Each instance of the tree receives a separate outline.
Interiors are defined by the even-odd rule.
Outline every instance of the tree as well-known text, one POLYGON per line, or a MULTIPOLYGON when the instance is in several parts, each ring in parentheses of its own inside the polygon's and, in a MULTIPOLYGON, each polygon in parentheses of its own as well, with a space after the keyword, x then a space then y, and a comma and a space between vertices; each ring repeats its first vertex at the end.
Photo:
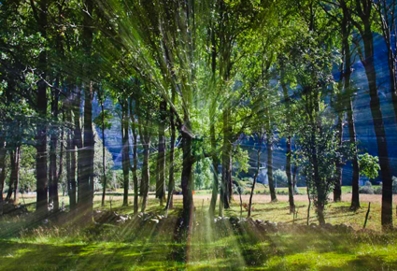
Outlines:
POLYGON ((256 170, 254 176, 250 194, 248 208, 248 212, 247 217, 249 217, 251 216, 252 206, 252 200, 255 189, 255 187, 260 170, 260 161, 262 145, 263 142, 265 137, 265 132, 263 131, 260 133, 259 133, 257 137, 258 137, 257 155, 257 159, 256 170))
POLYGON ((98 100, 101 108, 101 112, 100 113, 94 120, 95 125, 101 130, 102 142, 102 186, 103 186, 101 205, 104 206, 105 202, 105 198, 107 185, 106 162, 106 145, 105 130, 111 128, 111 124, 110 120, 112 116, 108 110, 105 110, 104 105, 106 98, 106 93, 103 87, 98 92, 98 100))
POLYGON ((377 142, 379 159, 383 186, 382 187, 382 213, 381 220, 383 229, 385 230, 393 226, 392 213, 392 178, 388 154, 388 150, 382 111, 381 112, 380 101, 378 94, 377 77, 374 60, 373 24, 373 18, 375 15, 374 6, 371 0, 357 0, 352 3, 351 11, 355 16, 351 15, 351 19, 353 24, 360 34, 362 41, 362 46, 358 43, 360 54, 359 52, 360 59, 364 67, 367 78, 370 97, 370 106, 377 142))
POLYGON ((395 51, 397 44, 397 40, 395 37, 397 33, 397 22, 396 11, 397 5, 396 1, 378 0, 380 1, 372 1, 373 4, 378 14, 378 20, 375 22, 379 22, 383 37, 386 44, 387 56, 387 60, 389 72, 390 84, 390 89, 394 111, 395 119, 397 122, 397 63, 397 55, 395 51))
POLYGON ((318 219, 320 224, 325 224, 324 209, 328 199, 328 194, 335 184, 336 163, 343 158, 344 153, 337 138, 337 133, 333 131, 333 121, 336 115, 325 104, 323 100, 332 89, 333 81, 331 70, 331 65, 333 57, 331 50, 332 43, 328 40, 329 36, 324 34, 329 26, 329 22, 321 17, 321 11, 314 1, 297 1, 298 8, 308 11, 302 13, 301 18, 307 33, 299 32, 291 53, 296 76, 296 81, 300 90, 299 111, 299 116, 294 122, 297 126, 297 139, 296 162, 300 161, 301 171, 306 180, 308 195, 314 202, 318 219))
POLYGON ((166 155, 165 157, 166 152, 165 147, 166 147, 165 140, 165 126, 166 116, 167 104, 164 99, 159 102, 159 114, 158 137, 158 146, 157 165, 156 188, 156 198, 159 198, 160 202, 160 206, 163 206, 163 202, 165 201, 165 173, 166 155))

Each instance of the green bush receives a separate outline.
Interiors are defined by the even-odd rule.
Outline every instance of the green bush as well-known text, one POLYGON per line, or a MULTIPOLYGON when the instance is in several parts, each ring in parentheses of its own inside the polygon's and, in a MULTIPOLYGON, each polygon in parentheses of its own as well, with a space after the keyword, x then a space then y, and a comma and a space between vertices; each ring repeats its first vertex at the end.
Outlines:
POLYGON ((372 186, 363 186, 359 188, 359 193, 364 194, 374 194, 374 188, 373 190, 372 186))
POLYGON ((274 182, 278 184, 278 186, 287 186, 288 180, 286 173, 286 172, 280 169, 277 169, 273 174, 274 182))
POLYGON ((381 193, 382 195, 382 187, 378 187, 374 189, 374 194, 380 195, 381 193))

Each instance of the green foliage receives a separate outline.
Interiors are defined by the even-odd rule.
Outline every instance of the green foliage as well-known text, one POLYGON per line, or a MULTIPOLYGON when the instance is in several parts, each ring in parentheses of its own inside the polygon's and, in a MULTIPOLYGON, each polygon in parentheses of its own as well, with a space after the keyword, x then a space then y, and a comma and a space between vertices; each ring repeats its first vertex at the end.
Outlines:
POLYGON ((208 159, 203 159, 196 162, 195 175, 195 180, 194 185, 196 190, 208 189, 211 188, 212 176, 211 170, 210 169, 211 165, 211 161, 208 159))
POLYGON ((109 110, 103 110, 105 111, 101 111, 97 117, 93 121, 96 126, 101 129, 110 129, 112 125, 111 118, 112 120, 113 116, 109 110))
POLYGON ((234 153, 233 158, 234 161, 233 161, 235 165, 237 170, 238 170, 236 174, 238 175, 241 172, 248 172, 249 168, 249 159, 250 159, 249 155, 248 150, 244 150, 241 146, 237 146, 234 153))
POLYGON ((380 170, 379 159, 377 156, 373 156, 367 153, 363 154, 358 155, 359 161, 360 174, 362 174, 370 179, 375 179, 378 175, 378 171, 380 170))

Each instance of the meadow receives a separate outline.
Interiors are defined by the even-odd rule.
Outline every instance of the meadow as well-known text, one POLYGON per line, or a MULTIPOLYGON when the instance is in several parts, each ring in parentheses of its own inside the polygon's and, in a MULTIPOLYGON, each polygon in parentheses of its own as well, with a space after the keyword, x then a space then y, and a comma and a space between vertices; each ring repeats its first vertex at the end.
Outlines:
MULTIPOLYGON (((150 196, 147 213, 134 216, 131 207, 120 207, 122 198, 116 194, 109 196, 105 208, 100 207, 99 195, 95 199, 95 207, 97 214, 117 214, 127 219, 123 222, 117 222, 110 215, 108 220, 90 223, 83 227, 75 225, 72 220, 68 220, 67 212, 44 222, 35 220, 32 214, 15 217, 2 217, 0 225, 0 270, 397 270, 397 234, 393 232, 382 233, 380 223, 380 195, 361 195, 363 207, 355 212, 349 211, 349 194, 344 193, 342 202, 329 204, 326 210, 327 227, 318 227, 313 209, 310 215, 309 227, 307 224, 307 200, 303 194, 295 197, 298 212, 296 218, 289 214, 286 196, 278 195, 279 201, 272 204, 268 195, 255 194, 252 219, 245 219, 247 212, 243 209, 242 215, 237 195, 231 209, 225 211, 225 218, 217 217, 210 219, 208 215, 209 195, 199 192, 195 197, 195 215, 190 231, 184 235, 179 233, 180 227, 178 217, 182 202, 181 196, 175 196, 175 208, 169 212, 167 217, 155 198, 150 196), (367 210, 365 200, 372 200, 369 218, 365 231, 362 229, 367 210)), ((248 201, 248 195, 242 195, 243 202, 248 201)), ((31 201, 28 196, 25 201, 31 201)))

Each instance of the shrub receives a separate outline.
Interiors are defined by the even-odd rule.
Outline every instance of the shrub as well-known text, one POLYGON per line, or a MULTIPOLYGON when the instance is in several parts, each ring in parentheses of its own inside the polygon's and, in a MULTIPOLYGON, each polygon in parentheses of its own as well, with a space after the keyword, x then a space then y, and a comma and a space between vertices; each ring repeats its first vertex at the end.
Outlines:
POLYGON ((376 189, 375 187, 374 194, 379 194, 377 195, 382 194, 382 187, 377 187, 376 189))
POLYGON ((274 182, 278 184, 278 186, 287 186, 288 180, 286 173, 286 172, 280 169, 277 169, 273 174, 274 182))
POLYGON ((359 193, 364 194, 374 194, 374 188, 373 190, 372 186, 362 186, 361 188, 360 186, 359 193))
POLYGON ((365 184, 365 186, 372 187, 372 183, 370 181, 366 181, 365 184))
POLYGON ((392 179, 393 180, 392 183, 392 190, 393 194, 397 194, 397 177, 393 176, 392 179))

